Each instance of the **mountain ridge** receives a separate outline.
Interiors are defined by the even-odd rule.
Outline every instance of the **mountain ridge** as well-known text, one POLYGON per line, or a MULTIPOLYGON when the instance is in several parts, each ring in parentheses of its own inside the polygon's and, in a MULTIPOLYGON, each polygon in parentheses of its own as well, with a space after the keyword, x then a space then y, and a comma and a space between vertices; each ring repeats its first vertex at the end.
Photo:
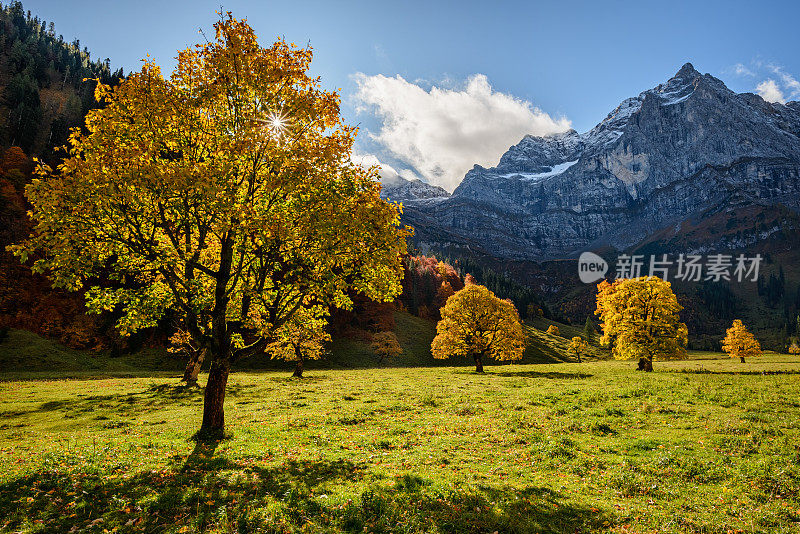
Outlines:
POLYGON ((526 136, 503 155, 495 168, 473 166, 450 197, 420 202, 408 200, 405 219, 417 229, 419 243, 434 249, 441 247, 431 235, 444 232, 452 236, 446 246, 458 245, 458 241, 477 243, 488 253, 499 258, 537 260, 574 257, 582 251, 603 246, 625 249, 670 226, 691 218, 702 218, 704 212, 756 204, 766 206, 782 204, 796 210, 800 207, 800 103, 773 104, 752 93, 735 93, 710 74, 701 74, 689 62, 666 82, 625 100, 592 129, 580 135, 573 130, 545 137, 526 136), (413 223, 435 219, 436 229, 413 223))
POLYGON ((393 201, 422 200, 447 197, 451 195, 446 190, 438 186, 429 184, 419 179, 413 179, 409 180, 398 175, 389 180, 382 180, 381 197, 393 201))

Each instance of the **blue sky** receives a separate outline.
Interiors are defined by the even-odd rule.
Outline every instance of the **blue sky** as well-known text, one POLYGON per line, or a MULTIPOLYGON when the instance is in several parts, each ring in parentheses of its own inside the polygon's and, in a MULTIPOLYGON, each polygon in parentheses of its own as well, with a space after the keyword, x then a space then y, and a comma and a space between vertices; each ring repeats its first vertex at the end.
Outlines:
MULTIPOLYGON (((544 134, 571 126, 582 132, 592 127, 622 100, 667 80, 688 60, 699 70, 719 77, 735 91, 760 91, 771 100, 800 99, 800 88, 791 81, 800 78, 800 1, 660 1, 656 2, 588 1, 462 2, 410 1, 321 2, 228 0, 221 3, 237 17, 246 17, 265 45, 279 35, 299 44, 310 43, 316 51, 312 71, 322 76, 325 87, 343 89, 345 119, 363 125, 358 149, 361 154, 375 156, 405 177, 416 176, 451 188, 473 162, 491 166, 522 132, 544 134)), ((139 60, 149 53, 167 72, 174 64, 175 51, 199 41, 198 28, 210 29, 221 1, 189 0, 138 1, 26 0, 25 8, 56 25, 56 31, 69 40, 77 37, 98 58, 110 57, 113 66, 138 70, 139 60)))

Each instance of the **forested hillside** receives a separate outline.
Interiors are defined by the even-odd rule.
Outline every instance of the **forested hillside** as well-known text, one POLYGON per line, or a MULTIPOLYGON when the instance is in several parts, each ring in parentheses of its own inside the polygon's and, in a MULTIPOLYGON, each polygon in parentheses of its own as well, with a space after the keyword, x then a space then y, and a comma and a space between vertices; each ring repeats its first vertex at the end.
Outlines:
POLYGON ((70 128, 81 125, 86 112, 94 106, 93 93, 96 79, 112 84, 123 76, 122 68, 112 72, 110 60, 92 60, 88 48, 82 47, 78 39, 68 43, 56 31, 55 24, 41 19, 25 10, 19 1, 0 6, 0 122, 3 126, 0 142, 4 148, 19 145, 27 154, 48 159, 53 156, 53 148, 64 145, 70 128))
POLYGON ((25 10, 19 1, 0 5, 0 124, 0 145, 3 149, 0 161, 0 333, 8 327, 27 329, 74 347, 87 348, 110 347, 114 336, 109 327, 109 318, 85 315, 82 295, 52 289, 49 281, 43 276, 34 274, 7 251, 5 246, 19 241, 32 230, 26 213, 29 208, 24 196, 24 187, 31 180, 35 156, 52 164, 61 156, 56 149, 66 144, 70 129, 82 126, 86 113, 97 105, 94 99, 95 79, 113 85, 124 76, 121 69, 112 72, 110 60, 93 61, 87 47, 81 48, 79 40, 68 43, 58 34, 54 23, 42 20, 25 10))
MULTIPOLYGON (((34 275, 4 248, 31 232, 23 186, 31 179, 34 156, 52 163, 60 156, 56 149, 66 143, 70 128, 80 127, 87 112, 97 105, 93 97, 96 80, 113 85, 123 78, 122 69, 113 70, 109 59, 95 60, 78 39, 68 43, 53 24, 25 10, 21 2, 0 4, 0 123, 4 124, 0 136, 0 328, 24 328, 75 347, 129 350, 149 341, 161 344, 168 328, 123 342, 113 333, 114 316, 86 317, 82 295, 52 290, 45 276, 34 275)), ((430 321, 439 320, 439 309, 450 295, 462 288, 468 275, 500 297, 512 300, 524 320, 542 318, 582 326, 588 317, 594 319, 596 288, 577 282, 574 260, 557 260, 542 262, 503 260, 487 256, 472 256, 434 247, 438 257, 414 253, 405 259, 403 293, 394 303, 377 303, 355 296, 354 311, 334 310, 331 325, 335 337, 368 340, 375 333, 395 329, 394 316, 398 309, 430 321)), ((769 349, 784 350, 800 333, 800 273, 797 269, 797 216, 793 211, 780 207, 709 218, 691 231, 710 235, 741 234, 743 228, 755 227, 760 233, 787 221, 786 230, 756 248, 766 259, 758 284, 733 286, 725 283, 676 284, 692 348, 718 350, 723 330, 736 317, 750 323, 769 349)), ((690 248, 688 243, 676 243, 674 235, 671 242, 646 243, 638 249, 638 253, 655 253, 670 243, 681 250, 690 248)), ((684 231, 681 239, 698 236, 684 231)))

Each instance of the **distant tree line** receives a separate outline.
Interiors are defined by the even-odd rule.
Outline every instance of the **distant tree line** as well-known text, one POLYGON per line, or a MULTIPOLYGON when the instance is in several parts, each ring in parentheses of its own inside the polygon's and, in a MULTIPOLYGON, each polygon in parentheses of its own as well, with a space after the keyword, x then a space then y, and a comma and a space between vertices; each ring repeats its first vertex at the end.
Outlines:
POLYGON ((727 320, 731 320, 736 313, 736 298, 728 285, 720 282, 703 281, 699 283, 696 289, 697 294, 711 313, 716 317, 727 320))
POLYGON ((566 322, 560 315, 553 312, 535 290, 514 280, 505 273, 500 273, 469 258, 460 258, 449 261, 463 278, 468 272, 474 277, 477 283, 486 287, 501 299, 508 299, 512 301, 519 312, 524 319, 530 319, 532 313, 551 319, 566 322))
POLYGON ((785 276, 781 265, 777 277, 774 272, 770 274, 768 280, 760 276, 757 282, 758 292, 759 296, 763 297, 768 306, 775 308, 783 299, 785 292, 785 276))
POLYGON ((439 311, 445 304, 448 298, 456 292, 464 287, 464 277, 450 264, 439 260, 435 257, 408 255, 404 261, 403 292, 398 299, 401 305, 411 313, 420 317, 438 320, 440 316, 439 311))
POLYGON ((787 283, 783 268, 779 265, 777 273, 773 271, 768 277, 760 277, 757 282, 758 294, 770 308, 782 309, 783 321, 780 334, 782 343, 788 346, 794 340, 800 338, 800 285, 793 289, 787 283))

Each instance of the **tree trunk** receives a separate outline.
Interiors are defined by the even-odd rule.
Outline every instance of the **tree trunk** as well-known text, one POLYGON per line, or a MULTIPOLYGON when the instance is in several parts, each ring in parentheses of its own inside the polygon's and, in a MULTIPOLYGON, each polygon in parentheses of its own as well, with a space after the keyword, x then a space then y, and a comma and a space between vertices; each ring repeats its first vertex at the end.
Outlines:
POLYGON ((646 359, 644 371, 647 372, 652 372, 653 370, 653 364, 652 359, 648 359, 650 358, 646 359))
POLYGON ((740 359, 741 363, 746 363, 745 361, 745 357, 743 356, 741 356, 740 359))
POLYGON ((303 360, 299 358, 296 362, 296 366, 294 372, 292 376, 298 378, 302 378, 304 369, 303 368, 303 360))
POLYGON ((228 329, 227 318, 227 309, 228 303, 227 286, 230 279, 233 260, 233 245, 235 238, 236 218, 234 218, 232 228, 226 232, 220 243, 219 262, 214 293, 214 306, 211 319, 211 343, 209 348, 211 364, 204 394, 204 410, 201 428, 195 437, 199 441, 222 440, 225 436, 224 403, 228 378, 232 361, 231 342, 231 333, 228 329))
POLYGON ((202 426, 196 437, 200 440, 215 440, 222 439, 225 434, 224 429, 225 425, 224 416, 224 403, 227 383, 230 370, 230 362, 228 358, 213 360, 210 369, 204 395, 204 408, 202 426))
POLYGON ((578 363, 582 363, 581 357, 580 353, 577 353, 577 359, 578 363))
POLYGON ((196 385, 201 367, 205 357, 205 350, 201 349, 201 350, 190 351, 189 359, 187 363, 182 381, 186 382, 189 385, 196 385))
POLYGON ((480 353, 476 353, 473 355, 476 366, 476 372, 479 373, 484 373, 484 371, 482 361, 482 354, 480 353))

